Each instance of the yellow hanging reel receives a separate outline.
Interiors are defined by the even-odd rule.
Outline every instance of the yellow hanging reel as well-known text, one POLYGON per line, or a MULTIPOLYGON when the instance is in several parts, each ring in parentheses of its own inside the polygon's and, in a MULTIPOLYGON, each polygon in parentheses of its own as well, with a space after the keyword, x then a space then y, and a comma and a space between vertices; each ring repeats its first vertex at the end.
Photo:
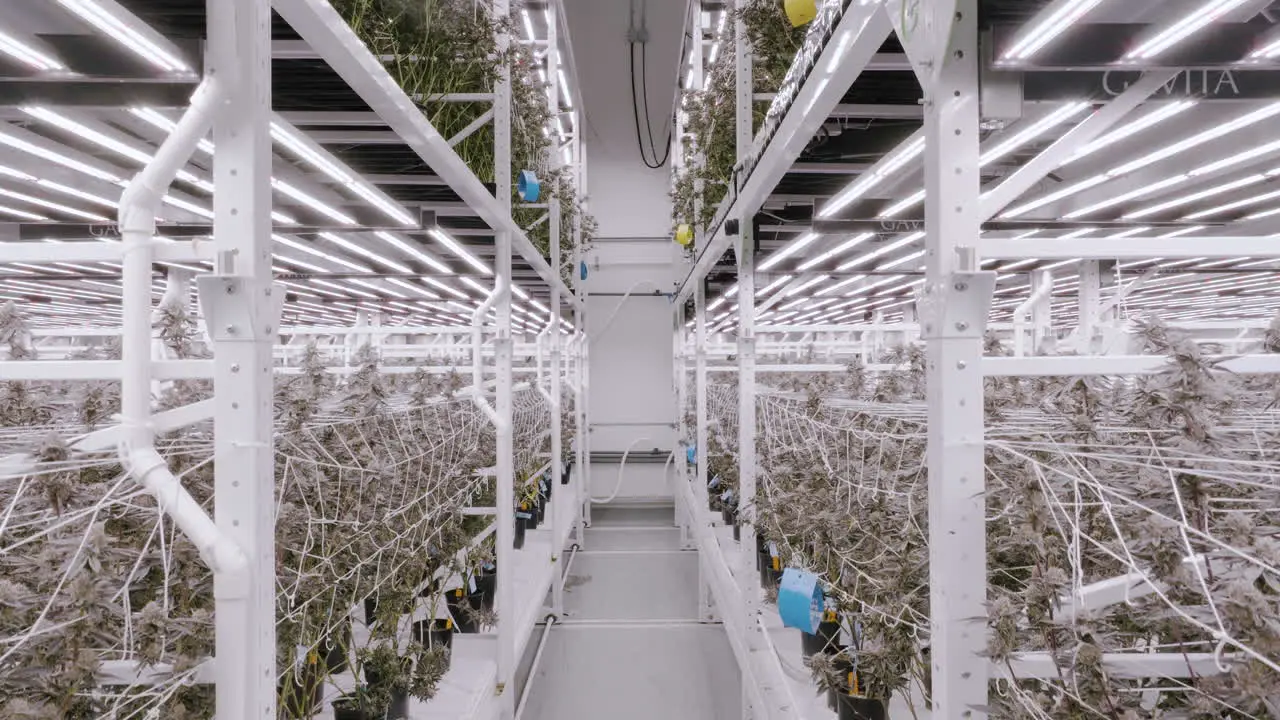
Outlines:
POLYGON ((784 0, 784 8, 787 16, 793 27, 798 27, 806 24, 814 20, 817 16, 817 0, 784 0))
POLYGON ((694 239, 694 234, 690 224, 679 224, 676 229, 675 238, 676 242, 683 247, 687 247, 691 245, 694 239))

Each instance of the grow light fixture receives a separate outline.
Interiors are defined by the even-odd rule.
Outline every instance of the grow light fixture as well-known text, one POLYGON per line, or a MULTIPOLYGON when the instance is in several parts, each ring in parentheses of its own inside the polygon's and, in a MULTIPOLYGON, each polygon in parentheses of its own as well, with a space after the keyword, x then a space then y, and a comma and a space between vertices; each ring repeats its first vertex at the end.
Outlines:
POLYGON ((1086 145, 1061 164, 1064 166, 1123 140, 1195 106, 1196 100, 1180 100, 1175 102, 1161 105, 1158 109, 1145 115, 1133 123, 1128 123, 1122 128, 1107 134, 1086 145))
POLYGON ((348 225, 355 225, 356 221, 351 217, 291 185, 272 177, 272 187, 286 196, 291 198, 341 224, 348 225))
POLYGON ((878 269, 882 270, 891 269, 918 259, 924 256, 926 251, 922 249, 898 259, 880 266, 878 269))
POLYGON ((922 189, 884 210, 879 216, 883 218, 891 218, 914 206, 924 200, 926 195, 926 191, 922 189))
POLYGON ((0 52, 36 70, 44 72, 65 71, 67 68, 56 60, 33 47, 20 41, 16 38, 0 31, 0 52))
POLYGON ((783 294, 783 297, 793 297, 829 279, 829 275, 819 275, 801 283, 783 294))
POLYGON ((841 244, 811 259, 806 261, 799 266, 799 270, 804 271, 810 269, 827 261, 834 257, 850 250, 875 236, 875 233, 867 232, 855 236, 841 244))
POLYGON ((92 213, 87 212, 58 203, 11 190, 0 188, 0 196, 6 197, 42 207, 83 219, 98 222, 110 222, 108 218, 92 213))
POLYGON ((452 286, 442 282, 433 277, 427 276, 423 276, 421 280, 449 294, 462 299, 468 299, 468 296, 463 292, 452 286))
MULTIPOLYGON (((783 275, 756 292, 756 297, 762 297, 781 287, 793 279, 793 275, 783 275)), ((727 293, 725 297, 729 297, 727 293)))
MULTIPOLYGON (((1274 102, 1223 125, 1216 126, 1190 137, 1156 150, 1138 159, 1083 180, 1044 197, 1026 203, 1001 214, 1002 219, 1014 218, 1036 209, 1135 171, 1280 113, 1280 102, 1274 102)), ((1188 178, 1217 171, 1280 147, 1280 141, 1275 141, 1201 167, 1187 173, 1173 176, 1151 186, 1133 192, 1142 194, 1180 182, 1188 178)), ((1098 205, 1103 207, 1117 204, 1118 200, 1114 198, 1098 205)))
POLYGON ((493 274, 491 269, 465 249, 453 238, 438 227, 428 229, 428 234, 452 253, 484 275, 489 276, 493 274))
POLYGON ((377 263, 400 273, 409 274, 414 273, 411 269, 404 265, 391 260, 368 249, 358 244, 354 243, 331 232, 320 232, 320 237, 339 246, 353 253, 367 258, 377 263))
POLYGON ((1154 58, 1188 37, 1243 4, 1248 0, 1210 0, 1203 5, 1185 16, 1124 55, 1124 60, 1134 61, 1154 58))
POLYGON ((43 159, 77 171, 98 179, 114 183, 120 182, 120 178, 111 173, 81 162, 57 152, 32 143, 13 134, 7 124, 0 123, 0 143, 43 159))
POLYGON ((452 275, 453 271, 437 259, 424 253, 417 248, 393 234, 385 231, 375 231, 375 236, 437 271, 443 274, 452 275))
POLYGON ((1243 187, 1265 181, 1268 177, 1263 174, 1255 174, 1166 201, 1125 215, 1123 219, 1137 219, 1142 218, 1195 202, 1243 187))
POLYGON ((557 75, 561 89, 561 99, 566 109, 573 110, 572 102, 568 84, 563 69, 557 67, 557 75))
POLYGON ((1047 9, 1028 27, 1000 57, 1000 63, 1006 63, 1027 60, 1070 27, 1099 4, 1102 0, 1062 0, 1047 9))
POLYGON ((5 214, 26 220, 35 221, 48 221, 46 217, 7 206, 0 205, 0 214, 5 214))
POLYGON ((1157 236, 1158 239, 1172 238, 1187 235, 1199 231, 1204 230, 1206 226, 1201 225, 1197 225, 1179 229, 1163 234, 1157 236))
POLYGON ((793 255, 818 239, 819 235, 812 232, 804 234, 765 260, 758 268, 759 271, 765 271, 774 267, 780 263, 785 259, 793 255))
POLYGON ((351 262, 339 257, 331 255, 315 247, 309 243, 303 243, 279 234, 273 234, 272 239, 286 246, 337 264, 357 272, 369 272, 368 268, 351 262))
POLYGON ((282 123, 273 121, 270 126, 272 137, 305 162, 324 174, 401 225, 408 226, 416 226, 416 221, 406 211, 384 196, 365 180, 341 167, 325 153, 323 149, 288 128, 282 123))
POLYGON ((824 295, 835 294, 840 290, 850 285, 866 278, 867 276, 863 274, 855 274, 829 287, 825 288, 817 293, 818 296, 824 295))
POLYGON ((61 5, 101 31, 106 36, 115 40, 127 49, 161 70, 166 72, 191 73, 189 66, 163 46, 163 39, 148 27, 136 28, 124 19, 131 15, 114 0, 56 0, 61 5))
POLYGON ((924 237, 925 233, 921 231, 910 234, 894 242, 871 251, 849 261, 841 265, 838 270, 842 271, 851 269, 869 261, 902 248, 924 237))
POLYGON ((903 166, 917 157, 924 151, 925 139, 921 131, 913 140, 901 146, 885 158, 883 167, 877 169, 870 173, 860 177, 834 196, 817 214, 821 218, 831 217, 864 195, 903 166))
POLYGON ((1115 234, 1107 236, 1101 239, 1121 239, 1141 234, 1150 230, 1150 226, 1138 226, 1140 227, 1131 228, 1115 234))
POLYGON ((1002 158, 1053 128, 1079 114, 1084 110, 1093 107, 1090 103, 1082 101, 1074 101, 1066 104, 1047 115, 981 155, 980 160, 980 165, 985 166, 1002 158))

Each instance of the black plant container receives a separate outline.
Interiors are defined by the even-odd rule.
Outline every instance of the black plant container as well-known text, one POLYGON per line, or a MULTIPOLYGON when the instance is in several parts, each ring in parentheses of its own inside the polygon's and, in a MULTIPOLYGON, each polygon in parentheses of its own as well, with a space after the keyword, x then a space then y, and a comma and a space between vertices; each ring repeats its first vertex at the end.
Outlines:
POLYGON ((376 596, 369 596, 364 599, 364 604, 365 625, 372 626, 375 622, 377 615, 377 606, 378 602, 376 596))
MULTIPOLYGON (((388 720, 404 720, 408 718, 408 691, 393 690, 389 692, 391 699, 384 717, 388 720)), ((383 678, 374 672, 365 671, 365 681, 372 688, 377 688, 382 684, 383 678)), ((407 667, 409 662, 409 658, 401 658, 401 662, 407 667)))
POLYGON ((837 696, 838 714, 839 720, 888 720, 888 715, 885 706, 881 700, 842 694, 837 696))
POLYGON ((840 637, 840 623, 833 621, 820 623, 815 634, 801 632, 803 653, 807 658, 817 654, 836 654, 842 649, 839 643, 840 637))
POLYGON ((470 598, 466 590, 462 588, 454 588, 446 591, 445 595, 446 603, 454 621, 457 631, 461 633, 474 633, 478 631, 477 623, 472 618, 472 613, 475 609, 471 604, 470 598))
POLYGON ((573 466, 574 463, 572 459, 564 464, 561 475, 560 482, 561 485, 567 485, 571 481, 573 466))
POLYGON ((547 502, 545 498, 540 495, 535 502, 534 507, 539 525, 543 524, 546 520, 546 516, 547 502))
POLYGON ((735 542, 741 542, 741 525, 735 514, 735 518, 733 522, 733 538, 735 542))
POLYGON ((334 720, 400 720, 408 718, 408 693, 393 692, 391 702, 385 713, 380 713, 364 705, 357 697, 350 695, 343 696, 333 701, 334 720))
POLYGON ((447 618, 416 621, 413 625, 413 639, 427 648, 442 647, 451 650, 454 628, 452 620, 447 618))
POLYGON ((374 720, 374 713, 366 709, 356 696, 350 695, 344 695, 334 700, 332 704, 335 720, 374 720))
POLYGON ((723 522, 727 525, 731 525, 735 523, 737 518, 738 513, 736 505, 725 504, 722 500, 722 505, 721 514, 723 522))
POLYGON ((537 503, 533 501, 526 501, 521 503, 522 510, 530 514, 527 526, 527 530, 536 530, 541 520, 541 516, 537 508, 537 503))
POLYGON ((348 665, 347 656, 347 649, 350 643, 351 631, 350 621, 342 623, 321 640, 316 649, 323 658, 325 666, 330 674, 336 674, 345 671, 348 665))
POLYGON ((496 599, 497 567, 487 563, 479 569, 476 579, 476 586, 471 596, 479 596, 479 609, 493 609, 496 599))
POLYGON ((756 560, 757 570, 763 570, 765 564, 769 556, 766 539, 762 533, 757 532, 756 537, 756 560))
POLYGON ((545 476, 540 476, 539 480, 541 497, 543 498, 544 503, 551 499, 553 492, 554 484, 545 476))
POLYGON ((524 545, 526 533, 531 517, 531 513, 524 511, 517 511, 515 515, 515 530, 513 546, 516 549, 521 549, 524 545))
POLYGON ((833 667, 838 684, 828 690, 828 708, 838 711, 840 698, 849 696, 853 689, 853 680, 854 664, 847 654, 841 653, 832 658, 833 667))

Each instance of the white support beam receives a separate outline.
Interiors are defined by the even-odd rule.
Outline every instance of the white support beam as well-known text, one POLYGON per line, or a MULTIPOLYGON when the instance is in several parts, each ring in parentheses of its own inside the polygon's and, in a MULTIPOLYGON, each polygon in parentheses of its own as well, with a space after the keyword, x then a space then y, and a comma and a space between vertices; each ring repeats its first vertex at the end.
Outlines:
POLYGON ((927 357, 929 601, 933 715, 940 718, 986 718, 988 713, 987 624, 987 544, 985 518, 984 420, 982 360, 985 325, 996 274, 980 271, 976 253, 980 234, 980 112, 978 50, 978 0, 938 0, 915 5, 915 13, 901 12, 894 21, 909 24, 896 29, 912 59, 925 94, 925 169, 926 267, 922 319, 927 357))
MULTIPOLYGON (((1107 376, 1149 375, 1170 371, 1170 358, 1159 356, 1133 355, 1129 356, 1058 356, 1036 357, 984 357, 981 363, 983 374, 988 377, 1107 376)), ((1280 355, 1261 354, 1237 356, 1210 356, 1205 359, 1216 363, 1216 367, 1238 374, 1280 374, 1280 355)))
MULTIPOLYGON (((1149 573, 1135 571, 1119 576, 1092 583, 1059 597, 1058 602, 1062 612, 1070 618, 1142 598, 1155 592, 1151 577, 1149 573)), ((1196 573, 1205 572, 1206 559, 1204 555, 1197 555, 1183 559, 1184 566, 1197 568, 1196 573)))
MULTIPOLYGON (((1188 679, 1223 674, 1237 658, 1230 655, 1219 658, 1213 653, 1103 653, 1102 666, 1108 677, 1115 679, 1173 678, 1188 679)), ((990 671, 993 678, 1014 679, 1056 679, 1061 677, 1061 666, 1049 653, 1023 653, 1010 659, 1007 666, 1000 663, 991 663, 990 671)))
MULTIPOLYGON (((717 214, 718 218, 750 217, 762 204, 852 84, 862 72, 888 36, 892 26, 882 5, 858 3, 848 6, 814 64, 814 69, 795 93, 793 101, 766 146, 759 137, 755 142, 755 166, 745 178, 738 178, 739 190, 725 198, 717 214)), ((685 302, 729 247, 732 239, 726 235, 722 221, 700 245, 698 260, 682 282, 675 297, 675 302, 685 302)))
POLYGON ((984 192, 981 199, 983 221, 990 220, 1068 160, 1079 150, 1095 140, 1123 119, 1175 76, 1179 71, 1153 71, 1146 74, 1117 97, 1071 129, 1058 140, 991 190, 984 192))
MULTIPOLYGON (((119 360, 36 360, 32 361, 6 361, 3 366, 3 375, 6 380, 27 381, 62 381, 119 380, 123 374, 124 362, 119 360)), ((213 377, 213 361, 198 359, 183 359, 179 360, 153 360, 153 378, 157 380, 178 380, 207 379, 213 377)))
POLYGON ((1174 238, 1144 238, 1134 237, 1115 239, 1082 237, 1065 240, 1050 238, 1025 238, 1016 240, 1008 238, 982 240, 980 247, 983 258, 1003 260, 1034 258, 1053 260, 1076 258, 1119 259, 1145 259, 1158 257, 1168 259, 1211 257, 1248 257, 1257 259, 1271 257, 1280 258, 1280 236, 1264 237, 1211 237, 1183 236, 1174 238))
POLYGON ((317 49, 330 66, 451 188, 494 230, 510 232, 514 247, 545 282, 559 286, 563 300, 573 306, 582 303, 565 284, 557 271, 552 269, 503 205, 502 199, 490 193, 467 165, 397 84, 394 79, 327 0, 276 0, 273 6, 312 47, 317 49))
MULTIPOLYGON (((0 242, 0 263, 83 262, 119 262, 124 256, 124 245, 117 242, 85 242, 48 243, 28 242, 0 242)), ((213 243, 188 241, 158 242, 153 245, 154 258, 159 261, 174 262, 195 262, 212 260, 216 254, 213 243)))

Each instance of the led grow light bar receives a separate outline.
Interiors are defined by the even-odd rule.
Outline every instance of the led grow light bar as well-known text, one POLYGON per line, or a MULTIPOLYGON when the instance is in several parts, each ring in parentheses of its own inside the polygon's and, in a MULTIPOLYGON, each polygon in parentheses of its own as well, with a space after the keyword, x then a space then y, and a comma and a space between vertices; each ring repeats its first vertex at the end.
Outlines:
POLYGON ((65 71, 67 68, 55 59, 31 46, 20 41, 16 38, 0 31, 0 52, 36 70, 44 72, 65 71))
POLYGON ((1020 61, 1029 59, 1097 6, 1102 0, 1063 0, 1055 6, 1051 6, 1029 26, 1000 57, 1000 62, 1005 63, 1020 61))
POLYGON ((122 46, 161 70, 168 72, 191 73, 190 67, 173 53, 163 46, 163 38, 149 29, 135 28, 124 19, 130 14, 113 0, 56 0, 59 4, 98 29, 107 37, 117 41, 122 46))
POLYGON ((1196 32, 1247 2, 1249 0, 1210 0, 1203 5, 1189 13, 1157 34, 1125 54, 1123 59, 1133 61, 1151 59, 1163 53, 1196 32))

